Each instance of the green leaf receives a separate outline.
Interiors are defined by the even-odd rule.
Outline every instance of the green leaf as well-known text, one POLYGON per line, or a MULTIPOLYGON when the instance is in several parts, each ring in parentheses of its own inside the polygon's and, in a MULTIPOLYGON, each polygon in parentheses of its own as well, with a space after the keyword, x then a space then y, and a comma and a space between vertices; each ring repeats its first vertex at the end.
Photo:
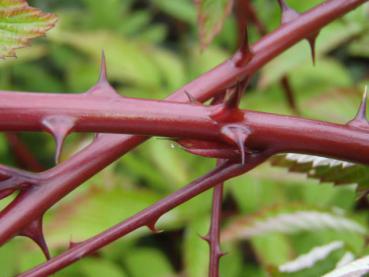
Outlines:
POLYGON ((289 242, 287 237, 282 234, 276 233, 274 234, 270 234, 266 236, 261 236, 255 237, 251 239, 251 243, 253 250, 260 261, 260 264, 265 266, 269 265, 273 265, 275 266, 286 262, 292 258, 293 251, 292 246, 289 242))
POLYGON ((97 259, 87 258, 89 259, 84 259, 81 263, 79 267, 80 270, 83 274, 83 276, 90 277, 98 277, 102 276, 117 277, 124 277, 128 275, 124 273, 121 268, 110 261, 101 259, 97 259))
MULTIPOLYGON (((261 77, 259 81, 259 85, 264 88, 279 80, 288 73, 294 73, 296 70, 306 66, 306 64, 311 64, 311 58, 309 53, 308 42, 303 41, 298 43, 268 63, 261 71, 261 77), (291 57, 295 57, 292 60, 291 57)), ((317 56, 317 67, 313 70, 319 70, 320 57, 322 57, 339 46, 345 43, 350 39, 358 35, 363 31, 363 27, 353 24, 347 24, 340 22, 334 22, 322 30, 317 39, 317 44, 316 48, 317 56)), ((341 78, 335 78, 339 81, 341 78)), ((310 68, 314 68, 312 64, 310 68)), ((330 71, 329 74, 333 74, 330 71)))
POLYGON ((280 155, 274 156, 271 160, 272 165, 288 168, 292 172, 304 173, 311 178, 317 179, 322 182, 332 182, 337 185, 348 184, 357 184, 359 192, 368 189, 369 175, 369 168, 364 165, 351 163, 343 161, 327 158, 316 156, 290 153, 285 155, 280 155))
POLYGON ((230 13, 232 9, 233 0, 196 0, 195 2, 197 6, 198 21, 200 40, 202 49, 206 48, 210 44, 213 39, 221 30, 223 26, 225 20, 230 13))
POLYGON ((109 80, 115 80, 142 87, 149 87, 152 89, 160 87, 161 81, 161 75, 156 64, 152 58, 152 52, 153 46, 144 42, 140 42, 132 39, 127 39, 114 33, 109 31, 87 32, 66 32, 56 29, 49 37, 57 42, 69 45, 89 55, 96 62, 96 77, 98 72, 98 65, 100 61, 101 54, 101 50, 104 49, 106 56, 108 70, 109 80))
MULTIPOLYGON (((78 241, 85 239, 106 229, 142 210, 160 199, 160 195, 143 189, 131 189, 119 187, 115 185, 115 179, 114 181, 108 172, 109 176, 101 176, 101 182, 98 182, 99 187, 95 186, 90 187, 73 199, 60 205, 45 226, 45 230, 48 230, 47 234, 49 245, 63 244, 67 244, 69 240, 78 241), (115 188, 101 188, 103 185, 108 186, 112 186, 115 188)), ((148 233, 148 229, 141 228, 134 233, 134 236, 141 236, 148 233)), ((170 225, 167 219, 165 226, 170 225)), ((126 183, 120 179, 122 184, 126 183)))
MULTIPOLYGON (((137 248, 134 250, 132 249, 130 253, 124 258, 123 262, 127 267, 131 277, 167 277, 174 276, 174 273, 169 261, 162 252, 154 248, 145 248, 137 248)), ((108 274, 104 276, 109 276, 108 274)))
POLYGON ((3 59, 7 57, 15 57, 16 55, 15 50, 29 45, 31 39, 42 36, 55 25, 57 18, 54 14, 48 13, 44 13, 36 8, 30 7, 25 0, 1 0, 0 5, 0 59, 3 59))
POLYGON ((209 224, 208 216, 200 218, 197 218, 191 222, 189 224, 185 232, 184 245, 184 267, 186 272, 184 276, 199 277, 207 276, 208 272, 209 254, 209 247, 205 241, 200 238, 200 235, 203 235, 207 233, 209 224))
POLYGON ((190 24, 194 23, 196 16, 196 12, 191 2, 186 0, 177 1, 159 0, 152 0, 151 2, 160 9, 164 12, 178 19, 190 24))
POLYGON ((237 239, 249 239, 253 237, 271 233, 293 234, 304 231, 329 230, 351 232, 361 234, 365 234, 366 230, 364 226, 342 214, 337 212, 321 210, 300 205, 293 205, 285 206, 272 207, 256 213, 235 220, 226 227, 222 232, 222 241, 229 241, 237 239))

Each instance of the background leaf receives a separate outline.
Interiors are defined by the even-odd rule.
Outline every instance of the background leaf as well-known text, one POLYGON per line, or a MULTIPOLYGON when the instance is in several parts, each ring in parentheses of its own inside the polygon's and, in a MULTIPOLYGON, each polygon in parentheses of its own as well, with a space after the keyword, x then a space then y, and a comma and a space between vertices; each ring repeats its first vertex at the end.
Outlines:
POLYGON ((269 233, 277 233, 290 234, 305 231, 314 231, 324 229, 329 229, 337 231, 354 232, 354 233, 365 234, 367 230, 362 225, 338 213, 323 211, 297 205, 289 208, 286 206, 278 207, 274 207, 260 211, 253 215, 251 215, 235 220, 226 227, 222 232, 222 241, 241 239, 247 239, 269 233))
POLYGON ((0 59, 8 57, 16 57, 15 50, 29 45, 31 39, 42 36, 55 25, 57 19, 54 14, 44 13, 36 8, 30 7, 25 0, 2 0, 0 3, 0 59))
POLYGON ((358 185, 358 190, 363 191, 368 189, 369 177, 369 168, 365 165, 355 164, 348 162, 333 159, 310 155, 296 154, 291 153, 286 155, 279 155, 272 158, 271 163, 275 166, 285 167, 291 172, 296 172, 305 174, 310 178, 315 178, 322 182, 332 182, 337 185, 346 184, 354 184, 358 185))
POLYGON ((233 0, 194 0, 197 6, 198 20, 199 33, 202 49, 206 48, 211 42, 216 35, 220 32, 223 26, 224 22, 226 18, 230 13, 232 8, 233 0))
POLYGON ((355 277, 366 276, 366 275, 369 271, 369 257, 367 256, 360 259, 354 261, 346 265, 347 266, 340 267, 329 273, 324 275, 323 277, 355 277))

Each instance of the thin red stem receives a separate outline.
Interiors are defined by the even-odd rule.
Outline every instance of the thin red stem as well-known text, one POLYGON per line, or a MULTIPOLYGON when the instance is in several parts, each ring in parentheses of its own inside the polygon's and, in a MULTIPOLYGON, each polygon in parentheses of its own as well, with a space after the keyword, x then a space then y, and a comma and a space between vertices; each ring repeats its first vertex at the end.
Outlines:
MULTIPOLYGON (((244 36, 240 30, 244 30, 246 22, 252 22, 255 26, 261 37, 267 34, 267 28, 259 18, 257 13, 254 8, 250 0, 238 0, 238 9, 236 14, 237 16, 238 27, 239 31, 239 35, 244 36)), ((286 99, 291 110, 294 114, 299 115, 300 113, 298 109, 293 89, 289 79, 287 75, 286 75, 281 78, 280 83, 285 95, 286 99)))
MULTIPOLYGON (((222 212, 223 194, 224 186, 224 182, 223 182, 216 185, 213 190, 212 202, 211 219, 208 234, 203 238, 208 242, 209 246, 209 258, 210 256, 209 264, 208 277, 218 277, 220 273, 219 274, 220 265, 220 259, 223 255, 220 244, 220 231, 222 212)), ((212 105, 224 104, 226 94, 215 97, 212 101, 212 105)), ((217 163, 217 167, 224 161, 218 158, 217 163)))
POLYGON ((29 148, 25 144, 16 133, 9 132, 4 134, 14 155, 18 164, 19 164, 21 168, 35 172, 39 172, 44 170, 45 169, 37 160, 31 152, 29 148))
POLYGON ((161 200, 155 204, 149 207, 124 221, 105 231, 85 241, 78 244, 74 247, 60 255, 37 267, 18 276, 29 277, 44 276, 53 273, 94 252, 121 237, 145 225, 150 225, 157 220, 165 213, 219 183, 250 170, 266 160, 270 154, 265 153, 260 155, 255 155, 249 158, 245 165, 235 164, 228 162, 223 163, 206 175, 194 181, 185 187, 161 200))
POLYGON ((223 254, 220 247, 220 230, 222 210, 223 192, 224 184, 220 183, 214 187, 213 193, 212 212, 211 221, 210 225, 209 232, 206 238, 208 240, 210 249, 209 275, 209 277, 219 277, 219 265, 220 259, 223 254))

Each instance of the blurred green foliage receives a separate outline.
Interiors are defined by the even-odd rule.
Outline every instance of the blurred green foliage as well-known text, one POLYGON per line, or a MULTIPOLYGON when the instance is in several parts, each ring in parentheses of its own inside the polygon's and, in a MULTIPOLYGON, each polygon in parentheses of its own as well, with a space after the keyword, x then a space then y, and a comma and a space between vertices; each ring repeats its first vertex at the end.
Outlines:
MULTIPOLYGON (((59 23, 45 38, 34 43, 32 47, 19 51, 19 59, 0 61, 0 89, 51 92, 85 92, 97 81, 100 53, 104 48, 107 58, 109 79, 121 94, 126 96, 161 99, 177 88, 226 59, 233 53, 237 39, 235 19, 231 16, 226 20, 223 30, 206 50, 201 52, 197 33, 196 8, 191 0, 107 0, 103 1, 87 0, 33 0, 29 4, 58 15, 59 23)), ((325 27, 317 39, 317 65, 312 65, 307 42, 303 41, 290 49, 263 68, 254 78, 243 100, 242 107, 259 111, 291 114, 278 80, 287 73, 293 87, 302 116, 309 118, 341 123, 347 122, 354 116, 364 86, 369 80, 369 42, 368 4, 325 27)), ((214 167, 214 161, 190 155, 175 147, 169 141, 153 138, 98 174, 68 196, 46 214, 45 234, 54 256, 68 247, 70 241, 77 242, 100 232, 146 207, 214 167)), ((207 232, 211 205, 211 192, 206 192, 160 218, 159 227, 165 231, 155 235, 142 228, 107 247, 95 255, 80 261, 54 276, 101 276, 163 277, 176 276, 201 277, 208 275, 208 245, 198 237, 207 232)), ((285 207, 295 202, 304 207, 333 211, 338 209, 342 215, 368 229, 368 203, 366 198, 357 202, 354 186, 335 187, 331 184, 322 184, 265 164, 251 172, 226 183, 224 207, 224 229, 237 218, 257 218, 259 211, 278 206, 285 207)), ((318 276, 332 269, 345 252, 350 251, 356 258, 368 253, 367 234, 354 234, 324 229, 299 232, 291 234, 278 230, 245 239, 236 239, 223 243, 223 249, 229 254, 221 260, 222 277, 267 276, 276 272, 279 266, 318 246, 334 241, 344 241, 344 247, 310 269, 296 273, 292 276, 318 276)), ((25 238, 16 238, 0 248, 1 276, 7 277, 30 268, 44 260, 38 248, 25 238)), ((19 135, 44 167, 52 167, 54 144, 49 135, 29 133, 19 135)), ((276 0, 255 0, 253 5, 270 32, 277 28, 280 16, 276 0)), ((73 134, 68 138, 62 159, 66 159, 91 141, 91 135, 73 134)), ((6 138, 0 135, 1 163, 18 166, 6 138)), ((302 13, 323 0, 306 1, 291 0, 289 4, 302 13)), ((250 25, 250 41, 255 42, 259 37, 254 27, 250 25)))

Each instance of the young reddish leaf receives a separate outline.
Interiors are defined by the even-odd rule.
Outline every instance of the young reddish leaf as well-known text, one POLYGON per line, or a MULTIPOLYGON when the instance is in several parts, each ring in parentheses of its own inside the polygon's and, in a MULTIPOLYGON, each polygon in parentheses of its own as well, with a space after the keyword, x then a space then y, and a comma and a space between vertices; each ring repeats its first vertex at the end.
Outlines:
POLYGON ((211 42, 216 35, 220 32, 223 26, 224 22, 226 18, 230 13, 232 9, 233 4, 233 0, 194 0, 197 7, 198 21, 200 41, 202 49, 206 48, 211 42))
POLYGON ((29 45, 31 39, 42 36, 55 25, 57 18, 54 14, 45 13, 35 8, 29 6, 26 0, 0 0, 0 31, 1 35, 0 40, 0 59, 3 59, 7 57, 16 57, 15 50, 29 45))

